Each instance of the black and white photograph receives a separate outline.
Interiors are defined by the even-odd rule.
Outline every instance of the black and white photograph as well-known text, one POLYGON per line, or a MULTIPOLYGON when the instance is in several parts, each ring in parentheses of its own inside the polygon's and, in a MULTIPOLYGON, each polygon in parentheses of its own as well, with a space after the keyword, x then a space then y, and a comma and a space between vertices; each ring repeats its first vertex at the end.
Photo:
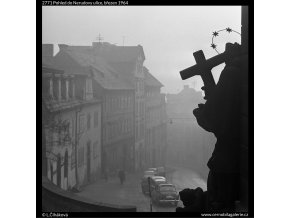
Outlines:
POLYGON ((41 22, 41 62, 38 54, 41 73, 37 72, 39 81, 37 102, 40 115, 37 150, 38 179, 37 216, 44 217, 92 217, 116 215, 140 216, 149 215, 205 217, 219 216, 232 217, 253 217, 253 154, 254 146, 252 120, 252 80, 254 68, 248 63, 253 63, 253 55, 249 55, 252 46, 253 34, 251 27, 253 6, 245 5, 137 5, 130 1, 42 1, 41 22))

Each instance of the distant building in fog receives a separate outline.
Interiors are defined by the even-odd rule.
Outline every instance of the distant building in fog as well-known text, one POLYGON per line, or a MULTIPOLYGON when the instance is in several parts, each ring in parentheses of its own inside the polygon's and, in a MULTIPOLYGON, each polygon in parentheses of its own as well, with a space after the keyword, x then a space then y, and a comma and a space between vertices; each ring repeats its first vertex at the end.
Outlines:
POLYGON ((194 108, 197 108, 199 103, 204 103, 204 100, 201 92, 189 87, 189 85, 184 85, 183 89, 178 93, 176 94, 168 94, 166 95, 167 103, 167 112, 173 120, 176 116, 176 118, 188 118, 193 119, 194 117, 192 112, 194 108))
POLYGON ((166 127, 167 123, 166 109, 165 98, 165 94, 161 94, 160 90, 163 85, 152 75, 146 67, 144 67, 143 70, 145 77, 145 124, 146 128, 145 135, 145 148, 142 152, 142 159, 146 167, 156 167, 165 165, 165 156, 167 141, 166 127))
POLYGON ((211 154, 214 143, 214 136, 199 127, 192 112, 200 103, 205 103, 201 92, 189 87, 188 85, 185 85, 182 91, 176 94, 166 94, 166 109, 169 122, 167 126, 168 144, 167 155, 168 161, 175 162, 180 165, 192 168, 206 176, 207 172, 207 168, 206 164, 211 154))
MULTIPOLYGON (((51 52, 51 59, 48 54, 43 54, 42 80, 43 86, 42 94, 43 102, 43 145, 44 150, 43 155, 47 176, 53 183, 66 190, 76 186, 80 186, 95 180, 98 176, 100 172, 101 161, 100 150, 101 130, 100 126, 101 114, 101 107, 100 100, 93 97, 92 90, 92 75, 87 69, 83 68, 82 71, 74 72, 67 69, 57 70, 51 52)), ((51 45, 44 45, 45 48, 51 45)))

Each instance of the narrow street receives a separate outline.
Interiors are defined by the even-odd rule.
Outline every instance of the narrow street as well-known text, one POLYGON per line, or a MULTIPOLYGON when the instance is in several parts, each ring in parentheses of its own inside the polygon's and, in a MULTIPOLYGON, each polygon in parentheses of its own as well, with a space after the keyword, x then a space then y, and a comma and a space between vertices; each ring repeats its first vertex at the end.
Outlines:
MULTIPOLYGON (((92 200, 95 202, 99 202, 111 204, 124 205, 133 205, 137 206, 137 212, 150 212, 150 198, 142 193, 140 181, 143 174, 139 173, 137 174, 127 174, 125 183, 121 185, 119 180, 117 177, 109 178, 108 183, 103 180, 90 185, 86 186, 83 191, 77 194, 78 195, 92 200)), ((193 188, 200 187, 204 190, 206 190, 206 181, 200 178, 199 175, 189 169, 182 168, 178 167, 173 167, 167 174, 167 178, 169 182, 175 185, 178 191, 179 191, 185 188, 193 188)), ((158 206, 153 204, 152 211, 155 212, 175 212, 175 206, 158 206)), ((183 205, 180 201, 178 205, 183 205)))

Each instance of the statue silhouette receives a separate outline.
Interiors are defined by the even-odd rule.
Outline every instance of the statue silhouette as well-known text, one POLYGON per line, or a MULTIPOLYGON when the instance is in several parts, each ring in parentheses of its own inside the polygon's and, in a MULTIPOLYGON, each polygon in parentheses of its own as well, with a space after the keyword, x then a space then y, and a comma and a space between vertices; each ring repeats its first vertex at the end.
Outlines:
MULTIPOLYGON (((207 164, 210 170, 207 182, 208 208, 214 211, 234 211, 234 202, 238 199, 240 166, 240 135, 241 131, 240 126, 241 103, 242 77, 247 69, 248 63, 247 55, 240 55, 235 58, 226 60, 226 65, 221 74, 218 82, 208 97, 205 104, 199 104, 199 107, 192 111, 195 116, 199 125, 206 130, 215 134, 217 141, 212 155, 207 164)), ((241 46, 235 42, 235 44, 227 43, 225 52, 231 52, 231 50, 241 50, 241 46)))

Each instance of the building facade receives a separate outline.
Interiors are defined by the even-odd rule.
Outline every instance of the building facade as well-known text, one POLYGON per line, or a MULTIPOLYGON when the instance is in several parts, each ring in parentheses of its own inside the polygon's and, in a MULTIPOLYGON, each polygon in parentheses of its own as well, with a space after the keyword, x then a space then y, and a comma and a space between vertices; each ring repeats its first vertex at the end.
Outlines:
POLYGON ((102 171, 106 170, 113 173, 120 169, 131 171, 134 169, 134 116, 134 86, 120 76, 118 72, 108 64, 105 60, 94 53, 94 48, 86 47, 60 45, 60 50, 56 57, 59 61, 59 62, 68 66, 74 66, 74 68, 86 69, 93 75, 92 92, 93 97, 102 100, 102 111, 101 120, 102 138, 101 145, 102 167, 102 171))
POLYGON ((134 169, 136 170, 143 169, 143 164, 141 156, 142 154, 141 152, 145 147, 145 85, 144 81, 145 81, 143 70, 143 65, 145 58, 143 47, 139 45, 137 46, 118 46, 107 43, 93 42, 91 46, 68 46, 72 49, 83 53, 88 54, 95 59, 100 58, 106 62, 109 66, 113 68, 117 76, 119 81, 126 81, 129 85, 134 87, 134 138, 134 169))
MULTIPOLYGON (((149 166, 160 165, 164 165, 164 153, 166 145, 166 128, 165 95, 160 94, 161 83, 149 73, 148 69, 144 68, 145 55, 142 46, 118 46, 107 43, 97 43, 93 42, 92 46, 72 46, 61 44, 59 46, 59 51, 53 58, 53 63, 57 68, 62 69, 70 74, 80 77, 84 75, 89 76, 92 82, 88 84, 90 89, 87 93, 93 99, 100 99, 101 101, 100 125, 100 129, 101 135, 98 141, 85 139, 93 137, 87 133, 83 133, 84 138, 79 140, 84 147, 77 151, 78 155, 86 155, 89 159, 90 146, 97 143, 101 151, 97 154, 97 158, 101 160, 101 170, 116 171, 122 168, 127 171, 142 170, 149 166)), ((86 160, 81 160, 77 169, 80 181, 91 180, 83 173, 86 160)), ((87 110, 82 113, 80 112, 79 124, 83 128, 85 122, 96 116, 89 114, 87 110)), ((86 129, 90 130, 90 125, 88 124, 86 129)), ((49 48, 43 51, 52 51, 49 48)))
POLYGON ((145 148, 145 78, 143 70, 143 65, 145 58, 143 47, 139 45, 137 46, 120 46, 104 45, 108 47, 105 47, 106 52, 103 56, 108 62, 119 74, 122 78, 130 83, 134 86, 134 134, 135 138, 134 155, 135 170, 139 170, 144 169, 145 165, 144 161, 142 159, 142 152, 145 148))
POLYGON ((104 89, 101 93, 103 93, 102 98, 104 102, 103 107, 104 112, 102 117, 103 141, 103 148, 102 153, 104 162, 103 165, 107 170, 115 172, 119 169, 123 169, 128 172, 129 171, 134 171, 134 93, 133 89, 131 90, 108 90, 104 89))
POLYGON ((160 90, 163 85, 152 75, 146 67, 143 68, 145 79, 145 147, 142 151, 142 159, 146 166, 147 167, 152 167, 165 166, 165 157, 167 142, 167 119, 166 112, 165 95, 160 93, 160 90))
POLYGON ((42 80, 43 126, 43 156, 46 168, 46 174, 49 179, 61 188, 66 190, 75 187, 79 187, 93 181, 99 177, 101 170, 101 101, 93 97, 92 90, 92 74, 84 69, 79 69, 73 71, 65 66, 61 66, 53 55, 52 45, 43 45, 43 51, 50 51, 43 54, 42 80))
POLYGON ((100 120, 101 108, 100 101, 95 99, 89 94, 91 89, 92 79, 86 75, 75 75, 67 73, 64 71, 58 71, 51 67, 43 66, 42 71, 43 93, 43 133, 46 167, 47 177, 55 184, 64 190, 68 190, 75 186, 81 186, 95 180, 100 172, 101 161, 100 152, 101 129, 98 120, 100 120))
POLYGON ((215 138, 213 134, 206 131, 198 125, 192 112, 194 108, 197 108, 199 103, 205 103, 201 92, 199 92, 185 84, 183 90, 176 94, 166 94, 166 108, 169 124, 167 127, 168 138, 167 161, 175 164, 194 169, 196 172, 200 173, 203 178, 206 178, 208 173, 207 162, 213 150, 215 142, 215 138))

